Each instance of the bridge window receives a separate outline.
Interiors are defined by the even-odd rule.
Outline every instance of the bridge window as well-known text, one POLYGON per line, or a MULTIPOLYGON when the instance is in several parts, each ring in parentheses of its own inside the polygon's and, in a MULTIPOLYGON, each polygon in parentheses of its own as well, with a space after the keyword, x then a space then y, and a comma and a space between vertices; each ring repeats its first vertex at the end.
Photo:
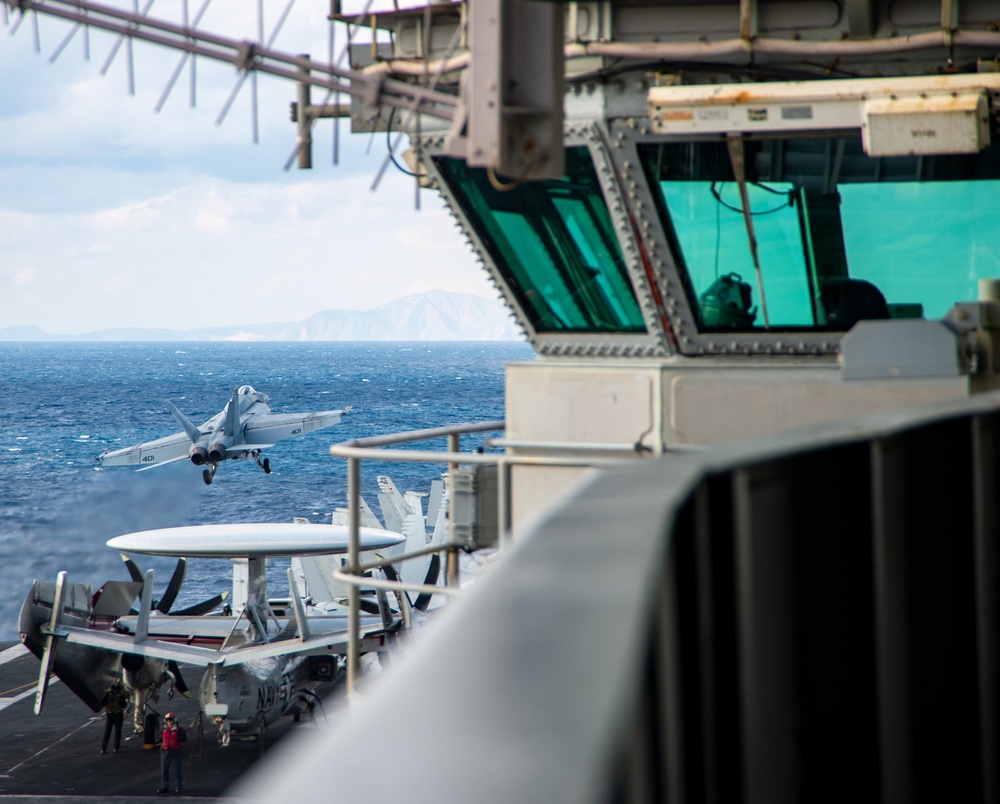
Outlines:
POLYGON ((645 332, 645 327, 587 148, 567 148, 565 176, 559 181, 531 181, 501 190, 491 182, 485 169, 469 168, 464 161, 441 157, 436 160, 438 169, 537 332, 645 332))
POLYGON ((745 141, 747 194, 760 265, 759 278, 753 261, 740 188, 735 181, 726 144, 718 141, 644 144, 639 149, 673 255, 702 331, 762 330, 766 323, 777 330, 846 330, 861 318, 941 317, 954 302, 977 299, 979 278, 1000 276, 1000 210, 994 202, 1000 191, 1000 153, 996 148, 973 155, 871 158, 863 153, 859 137, 745 141))

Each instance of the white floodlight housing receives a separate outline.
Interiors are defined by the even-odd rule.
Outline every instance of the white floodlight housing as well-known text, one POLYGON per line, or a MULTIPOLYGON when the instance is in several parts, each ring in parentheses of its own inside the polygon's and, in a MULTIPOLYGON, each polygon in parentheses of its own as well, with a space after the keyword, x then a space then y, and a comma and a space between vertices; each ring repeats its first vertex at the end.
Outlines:
POLYGON ((990 144, 989 103, 1000 95, 1000 75, 983 73, 939 76, 711 85, 665 86, 651 88, 647 99, 653 133, 685 135, 744 133, 785 133, 861 129, 865 152, 872 156, 924 154, 969 153, 984 149, 990 144))
POLYGON ((862 139, 865 152, 872 156, 888 156, 918 154, 974 153, 987 147, 990 141, 987 94, 982 90, 964 90, 946 95, 909 96, 868 99, 863 105, 862 139))

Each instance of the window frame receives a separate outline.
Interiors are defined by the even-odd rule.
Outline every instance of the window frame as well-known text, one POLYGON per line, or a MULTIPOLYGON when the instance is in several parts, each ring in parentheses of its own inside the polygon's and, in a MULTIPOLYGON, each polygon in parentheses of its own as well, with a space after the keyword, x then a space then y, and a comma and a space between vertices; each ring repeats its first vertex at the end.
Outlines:
MULTIPOLYGON (((615 167, 610 155, 607 132, 600 125, 588 122, 566 125, 564 147, 583 147, 588 150, 628 278, 645 327, 645 332, 600 332, 539 331, 523 308, 505 273, 498 265, 432 158, 424 160, 435 184, 493 282, 502 293, 533 348, 540 354, 555 356, 663 356, 674 352, 647 281, 649 259, 643 260, 644 244, 638 239, 636 230, 625 213, 627 206, 615 177, 615 167)), ((445 136, 426 136, 420 143, 426 157, 445 156, 445 136)))

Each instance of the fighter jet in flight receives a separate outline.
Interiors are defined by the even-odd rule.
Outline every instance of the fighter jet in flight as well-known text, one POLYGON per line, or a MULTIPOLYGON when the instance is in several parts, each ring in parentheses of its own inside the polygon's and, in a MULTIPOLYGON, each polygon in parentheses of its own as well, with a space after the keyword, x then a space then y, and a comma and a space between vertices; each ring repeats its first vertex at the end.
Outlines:
POLYGON ((206 484, 211 484, 218 466, 223 460, 253 458, 266 474, 271 472, 270 460, 260 457, 261 451, 282 440, 338 424, 352 406, 343 409, 310 413, 275 414, 270 412, 268 396, 249 385, 243 385, 234 390, 232 397, 223 410, 198 427, 169 400, 165 403, 182 428, 182 432, 127 448, 105 451, 95 458, 103 466, 136 465, 143 469, 187 459, 197 466, 204 466, 203 479, 206 484))

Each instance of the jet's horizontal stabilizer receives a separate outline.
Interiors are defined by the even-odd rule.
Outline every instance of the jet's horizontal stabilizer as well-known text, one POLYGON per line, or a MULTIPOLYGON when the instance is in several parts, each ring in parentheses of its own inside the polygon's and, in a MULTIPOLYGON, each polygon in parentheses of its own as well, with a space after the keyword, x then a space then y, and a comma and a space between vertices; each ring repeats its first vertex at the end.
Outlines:
POLYGON ((192 443, 196 442, 202 434, 197 426, 169 400, 165 400, 166 406, 178 422, 192 443))
MULTIPOLYGON (((251 447, 244 443, 230 445, 226 450, 227 455, 237 455, 248 451, 251 447)), ((258 451, 276 446, 273 444, 253 444, 251 449, 258 451)))

